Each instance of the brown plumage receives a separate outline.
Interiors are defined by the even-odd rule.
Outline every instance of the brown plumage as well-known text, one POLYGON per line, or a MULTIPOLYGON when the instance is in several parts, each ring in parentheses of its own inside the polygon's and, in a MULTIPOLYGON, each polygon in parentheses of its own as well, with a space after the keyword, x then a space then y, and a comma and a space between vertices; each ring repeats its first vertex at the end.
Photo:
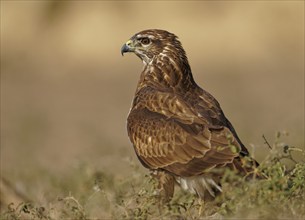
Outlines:
MULTIPOLYGON (((141 74, 127 121, 128 134, 137 155, 143 165, 153 171, 153 175, 159 180, 160 194, 166 202, 173 196, 174 188, 174 182, 178 183, 182 188, 196 194, 204 199, 211 197, 215 197, 216 193, 222 191, 219 182, 221 176, 210 171, 214 168, 227 167, 237 170, 244 175, 253 170, 252 166, 246 165, 242 162, 244 157, 250 155, 238 137, 233 127, 223 113, 217 100, 210 94, 198 86, 195 82, 184 50, 178 38, 173 34, 163 30, 152 29, 140 32, 134 35, 121 49, 122 54, 126 52, 133 52, 144 62, 144 68, 141 74)), ((253 164, 257 165, 257 161, 253 160, 253 164)))

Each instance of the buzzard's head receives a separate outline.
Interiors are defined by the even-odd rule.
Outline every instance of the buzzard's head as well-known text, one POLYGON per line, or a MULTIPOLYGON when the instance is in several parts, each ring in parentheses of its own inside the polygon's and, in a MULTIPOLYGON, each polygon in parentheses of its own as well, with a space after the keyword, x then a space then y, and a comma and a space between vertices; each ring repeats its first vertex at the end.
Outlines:
POLYGON ((177 36, 164 30, 152 29, 150 30, 145 30, 138 33, 133 36, 122 46, 121 51, 122 55, 127 52, 134 52, 141 60, 147 64, 151 63, 152 60, 161 55, 168 55, 170 51, 170 55, 175 59, 183 56, 184 59, 185 53, 177 36))

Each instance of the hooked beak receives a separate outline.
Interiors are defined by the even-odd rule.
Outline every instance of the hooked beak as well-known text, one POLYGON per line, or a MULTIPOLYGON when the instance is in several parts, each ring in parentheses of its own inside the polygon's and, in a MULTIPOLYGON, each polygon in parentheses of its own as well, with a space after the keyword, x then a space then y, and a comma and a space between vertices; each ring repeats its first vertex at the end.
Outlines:
POLYGON ((132 40, 127 41, 122 47, 121 50, 122 57, 124 54, 124 53, 129 52, 134 52, 135 49, 133 44, 132 40))

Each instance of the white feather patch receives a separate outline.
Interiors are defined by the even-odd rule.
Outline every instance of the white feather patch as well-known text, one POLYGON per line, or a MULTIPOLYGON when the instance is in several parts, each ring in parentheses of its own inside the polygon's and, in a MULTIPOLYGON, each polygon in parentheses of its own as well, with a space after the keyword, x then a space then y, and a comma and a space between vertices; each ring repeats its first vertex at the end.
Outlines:
POLYGON ((210 177, 201 176, 197 176, 195 177, 176 177, 176 180, 183 190, 188 191, 193 194, 197 194, 198 195, 202 198, 204 198, 204 195, 205 191, 208 191, 211 196, 214 197, 215 197, 215 189, 221 192, 222 192, 222 190, 220 186, 210 177))

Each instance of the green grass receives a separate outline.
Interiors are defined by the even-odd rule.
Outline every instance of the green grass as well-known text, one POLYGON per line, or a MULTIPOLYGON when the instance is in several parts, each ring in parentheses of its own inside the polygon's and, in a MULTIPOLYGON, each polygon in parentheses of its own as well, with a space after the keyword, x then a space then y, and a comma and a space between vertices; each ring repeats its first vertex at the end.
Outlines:
POLYGON ((62 180, 54 180, 45 173, 44 181, 49 183, 49 189, 40 196, 46 199, 39 204, 35 202, 31 202, 16 204, 11 204, 1 213, 1 219, 111 219, 202 219, 206 218, 213 219, 229 218, 252 219, 305 219, 305 175, 304 150, 287 145, 279 140, 281 135, 279 132, 272 146, 267 142, 270 148, 270 153, 261 164, 257 171, 267 178, 248 180, 227 169, 222 180, 223 193, 212 202, 203 202, 196 197, 182 191, 177 187, 173 200, 167 205, 160 205, 154 192, 156 184, 155 180, 139 171, 138 163, 130 161, 133 171, 128 178, 121 178, 109 173, 94 169, 87 164, 82 164, 62 180), (302 161, 295 161, 294 154, 302 154, 302 161))

